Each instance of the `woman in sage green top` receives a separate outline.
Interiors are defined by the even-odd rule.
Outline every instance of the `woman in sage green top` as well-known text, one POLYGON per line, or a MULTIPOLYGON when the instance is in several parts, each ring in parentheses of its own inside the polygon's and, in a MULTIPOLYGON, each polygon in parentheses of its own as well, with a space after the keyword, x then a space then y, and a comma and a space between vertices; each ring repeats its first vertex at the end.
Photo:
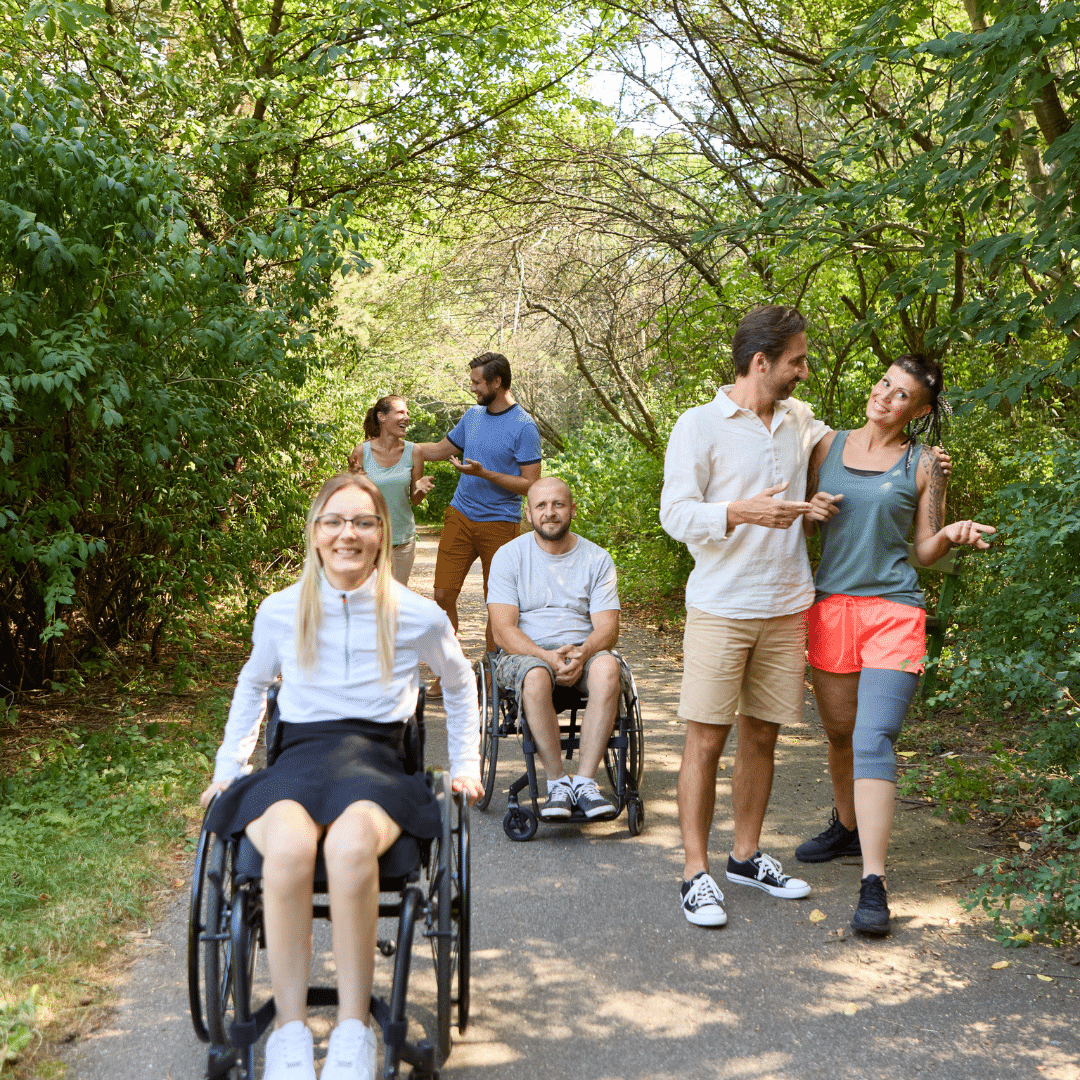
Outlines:
POLYGON ((392 528, 392 573, 395 580, 407 586, 415 556, 415 524, 413 507, 422 501, 434 486, 434 479, 423 475, 424 464, 419 445, 405 440, 409 417, 406 401, 396 394, 381 397, 367 412, 364 421, 365 441, 349 455, 351 469, 361 469, 380 490, 389 508, 392 528))
POLYGON ((968 520, 945 525, 945 477, 936 454, 917 439, 926 430, 939 442, 942 368, 929 357, 911 354, 896 359, 872 390, 865 409, 866 425, 853 431, 829 432, 816 446, 811 457, 806 497, 820 496, 803 520, 807 533, 822 528, 822 556, 815 578, 816 600, 808 615, 809 655, 816 701, 829 742, 828 756, 835 801, 833 819, 824 832, 796 848, 796 857, 805 862, 824 862, 842 855, 862 855, 863 869, 859 901, 851 925, 856 931, 878 935, 889 933, 889 915, 885 886, 885 859, 893 818, 896 769, 893 746, 917 686, 925 648, 925 609, 915 567, 909 564, 908 538, 914 524, 913 547, 919 565, 930 566, 956 545, 987 549, 983 536, 995 528, 968 520))

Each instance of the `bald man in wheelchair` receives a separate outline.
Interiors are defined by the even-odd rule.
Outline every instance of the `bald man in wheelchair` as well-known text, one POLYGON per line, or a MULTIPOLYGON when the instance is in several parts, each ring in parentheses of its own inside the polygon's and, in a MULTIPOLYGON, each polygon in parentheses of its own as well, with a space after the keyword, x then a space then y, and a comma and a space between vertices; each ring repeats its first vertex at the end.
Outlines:
POLYGON ((532 530, 502 546, 492 558, 486 604, 495 641, 500 650, 494 673, 499 687, 515 692, 526 717, 546 776, 548 796, 540 812, 545 821, 569 818, 576 807, 589 819, 614 814, 615 807, 599 789, 595 779, 616 719, 620 690, 629 684, 629 672, 612 651, 619 635, 619 604, 615 566, 608 552, 569 530, 576 508, 568 484, 554 476, 537 480, 529 489, 525 511, 532 530), (573 688, 586 697, 576 775, 568 775, 562 760, 558 719, 553 696, 556 686, 573 688))

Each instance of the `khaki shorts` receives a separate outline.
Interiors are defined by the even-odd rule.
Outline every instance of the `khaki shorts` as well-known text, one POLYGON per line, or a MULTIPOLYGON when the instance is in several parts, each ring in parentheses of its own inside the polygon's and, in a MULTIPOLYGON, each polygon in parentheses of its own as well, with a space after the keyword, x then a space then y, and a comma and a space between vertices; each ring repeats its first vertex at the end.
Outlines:
MULTIPOLYGON (((523 682, 528 671, 538 667, 543 668, 548 672, 553 690, 556 686, 555 674, 549 664, 537 657, 525 654, 511 654, 501 650, 496 661, 495 676, 499 686, 512 691, 520 697, 523 682)), ((632 684, 629 669, 622 657, 607 650, 600 650, 588 659, 583 669, 582 676, 573 687, 584 696, 588 695, 587 681, 590 668, 594 660, 602 656, 615 656, 619 663, 620 673, 620 686, 622 691, 630 691, 632 684)), ((538 642, 539 648, 555 650, 562 643, 538 642)))
POLYGON ((684 663, 678 717, 710 725, 732 725, 736 713, 776 724, 796 722, 802 718, 806 656, 806 612, 763 619, 731 619, 688 608, 684 636, 684 663))

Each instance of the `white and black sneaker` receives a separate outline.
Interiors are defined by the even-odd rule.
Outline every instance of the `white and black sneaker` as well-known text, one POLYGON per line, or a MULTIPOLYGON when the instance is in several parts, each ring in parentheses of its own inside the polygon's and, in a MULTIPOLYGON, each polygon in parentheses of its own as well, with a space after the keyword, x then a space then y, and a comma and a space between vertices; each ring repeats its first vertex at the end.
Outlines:
POLYGON ((615 807, 606 797, 602 795, 595 780, 581 777, 574 777, 574 796, 577 807, 584 813, 585 817, 590 819, 614 813, 615 807))
POLYGON ((540 811, 540 816, 546 820, 566 819, 570 817, 575 803, 575 794, 571 781, 567 778, 560 778, 549 783, 547 799, 540 811))
POLYGON ((721 904, 724 898, 714 879, 705 871, 701 871, 689 881, 683 881, 681 887, 681 906, 686 919, 695 926, 720 927, 726 924, 727 916, 721 904))
POLYGON ((801 879, 793 878, 783 873, 781 864, 774 858, 757 850, 750 860, 740 861, 729 854, 726 876, 729 881, 758 888, 776 897, 798 899, 807 896, 810 892, 810 885, 801 879))

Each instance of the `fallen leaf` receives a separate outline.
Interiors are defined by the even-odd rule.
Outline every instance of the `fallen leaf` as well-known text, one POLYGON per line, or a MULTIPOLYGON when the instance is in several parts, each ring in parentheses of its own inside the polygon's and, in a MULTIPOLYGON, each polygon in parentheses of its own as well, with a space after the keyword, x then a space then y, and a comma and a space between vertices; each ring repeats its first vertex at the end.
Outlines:
POLYGON ((844 1006, 843 1013, 847 1016, 855 1016, 858 1010, 857 1007, 854 1003, 849 1003, 844 1006))
POLYGON ((1012 940, 1026 944, 1033 941, 1033 934, 1029 931, 1021 931, 1012 936, 1012 940))
POLYGON ((1007 960, 1002 960, 992 964, 991 967, 994 970, 1001 970, 1009 967, 1011 963, 1007 960))
POLYGON ((916 756, 917 751, 897 751, 895 756, 906 758, 910 758, 916 756))
POLYGON ((173 880, 173 887, 178 889, 184 887, 185 883, 183 879, 178 878, 173 880))
POLYGON ((1053 982, 1054 980, 1053 978, 1042 974, 1038 972, 1037 977, 1040 981, 1047 982, 1053 982))
POLYGON ((823 921, 827 918, 826 914, 819 909, 815 908, 809 915, 809 921, 812 923, 817 923, 823 921))
POLYGON ((1032 851, 1032 846, 1029 842, 1019 841, 1018 846, 1022 851, 1027 852, 1032 851))

